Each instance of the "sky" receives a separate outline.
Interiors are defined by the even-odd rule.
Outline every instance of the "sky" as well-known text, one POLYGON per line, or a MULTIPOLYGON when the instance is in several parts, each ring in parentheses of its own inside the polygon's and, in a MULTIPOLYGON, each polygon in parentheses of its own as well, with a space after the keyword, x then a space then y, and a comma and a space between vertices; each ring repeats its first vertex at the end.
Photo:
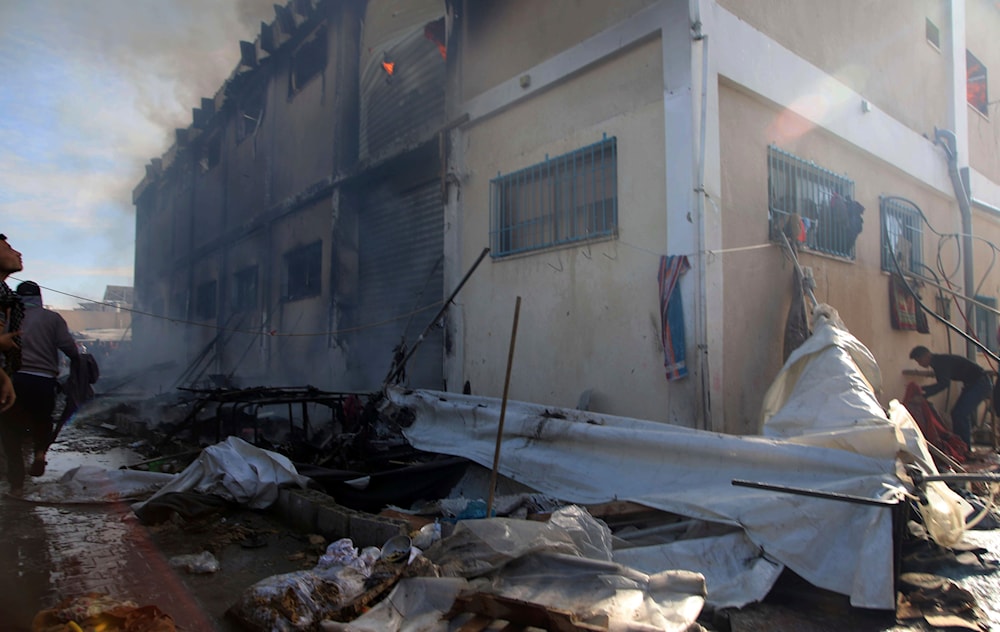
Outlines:
POLYGON ((239 40, 255 40, 261 21, 274 21, 273 0, 0 0, 0 230, 23 256, 24 270, 7 280, 13 289, 19 280, 32 279, 41 285, 46 306, 70 310, 82 302, 102 299, 107 285, 133 285, 135 221, 131 193, 143 178, 148 161, 163 154, 173 142, 175 128, 187 128, 202 97, 212 97, 235 68, 239 58, 239 40))

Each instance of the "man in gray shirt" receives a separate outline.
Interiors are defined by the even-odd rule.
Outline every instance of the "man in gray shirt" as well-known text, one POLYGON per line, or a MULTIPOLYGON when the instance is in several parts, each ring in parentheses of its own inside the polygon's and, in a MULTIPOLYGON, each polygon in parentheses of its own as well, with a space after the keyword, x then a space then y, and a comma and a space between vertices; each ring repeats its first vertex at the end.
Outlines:
POLYGON ((13 407, 0 427, 0 432, 8 462, 8 477, 12 494, 17 495, 23 492, 24 464, 22 445, 25 434, 30 431, 34 452, 34 459, 29 472, 33 477, 44 474, 46 450, 49 446, 59 371, 59 350, 72 360, 76 359, 79 353, 65 321, 59 313, 43 308, 40 287, 32 281, 23 281, 16 290, 24 305, 24 314, 21 326, 21 366, 12 378, 17 397, 13 407))

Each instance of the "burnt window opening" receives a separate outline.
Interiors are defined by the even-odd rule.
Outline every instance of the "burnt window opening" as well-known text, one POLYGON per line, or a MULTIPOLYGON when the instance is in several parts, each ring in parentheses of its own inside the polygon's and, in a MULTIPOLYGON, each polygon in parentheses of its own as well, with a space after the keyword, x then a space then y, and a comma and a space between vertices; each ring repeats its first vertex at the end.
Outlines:
POLYGON ((202 173, 206 173, 220 163, 222 150, 221 141, 221 135, 217 133, 206 139, 201 148, 201 154, 199 160, 199 165, 202 173))
POLYGON ((594 239, 616 237, 618 228, 617 163, 617 139, 613 137, 506 175, 499 175, 491 181, 491 254, 494 258, 594 239))
POLYGON ((176 319, 186 319, 188 315, 188 293, 185 289, 177 292, 172 295, 169 306, 169 317, 176 319))
POLYGON ((195 312, 196 317, 200 320, 205 320, 215 318, 216 314, 216 304, 217 282, 214 280, 200 283, 196 289, 195 312))
POLYGON ((853 199, 854 181, 773 146, 768 147, 768 204, 769 233, 772 241, 783 243, 783 234, 792 246, 853 260, 855 256, 855 243, 863 228, 863 206, 853 199))
POLYGON ((316 28, 310 36, 296 49, 291 58, 291 68, 289 78, 289 96, 293 95, 302 89, 309 81, 318 76, 325 70, 327 59, 327 27, 323 25, 316 28))
POLYGON ((882 231, 881 260, 882 271, 896 272, 896 260, 903 273, 921 274, 924 266, 922 247, 922 223, 919 209, 899 199, 884 195, 880 200, 882 231))
POLYGON ((282 281, 282 299, 287 302, 320 295, 321 291, 322 253, 322 241, 317 241, 284 254, 284 267, 282 281))
POLYGON ((242 101, 238 110, 236 125, 236 131, 237 143, 241 142, 256 133, 263 119, 265 108, 265 91, 262 89, 253 92, 242 101))
POLYGON ((926 41, 934 48, 940 52, 940 32, 938 26, 927 17, 925 27, 925 33, 926 41))
POLYGON ((983 63, 970 52, 967 49, 966 54, 967 76, 967 100, 970 105, 985 116, 989 116, 988 106, 989 106, 987 83, 987 69, 983 63))
POLYGON ((231 301, 233 311, 243 311, 250 310, 256 307, 257 299, 258 266, 250 266, 241 269, 234 274, 231 301))

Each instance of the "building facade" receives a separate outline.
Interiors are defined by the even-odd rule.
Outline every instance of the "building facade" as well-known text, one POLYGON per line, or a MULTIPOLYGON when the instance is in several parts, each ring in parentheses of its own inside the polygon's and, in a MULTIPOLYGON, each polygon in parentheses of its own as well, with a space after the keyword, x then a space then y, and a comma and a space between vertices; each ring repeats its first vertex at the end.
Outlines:
POLYGON ((920 0, 900 5, 869 0, 843 7, 818 0, 640 0, 388 2, 296 1, 279 8, 254 43, 241 43, 242 63, 216 97, 203 103, 170 152, 147 167, 147 177, 137 188, 136 296, 139 309, 174 319, 136 318, 134 339, 151 351, 191 357, 211 348, 217 371, 341 390, 378 388, 397 353, 407 353, 486 246, 491 256, 474 270, 439 326, 430 328, 407 365, 407 384, 501 395, 516 297, 523 297, 509 396, 517 399, 570 407, 585 399, 594 410, 740 434, 756 432, 764 392, 783 364, 785 327, 794 295, 792 248, 819 301, 831 304, 881 364, 883 401, 902 396, 912 345, 988 358, 933 317, 922 334, 892 314, 891 273, 899 264, 927 305, 997 349, 995 245, 1000 243, 1000 108, 990 100, 989 70, 1000 67, 1000 9, 990 0, 920 0), (672 311, 669 330, 688 374, 666 379, 663 309, 672 311))

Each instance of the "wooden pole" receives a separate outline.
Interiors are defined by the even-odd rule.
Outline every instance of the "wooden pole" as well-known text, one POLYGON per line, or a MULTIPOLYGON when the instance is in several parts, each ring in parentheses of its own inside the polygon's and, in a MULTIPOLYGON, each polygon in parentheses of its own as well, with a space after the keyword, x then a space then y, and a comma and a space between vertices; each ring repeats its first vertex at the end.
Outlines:
POLYGON ((496 483, 506 408, 508 397, 513 357, 514 353, 521 301, 521 296, 516 296, 515 309, 506 371, 496 443, 491 475, 486 513, 487 518, 492 517, 492 512, 496 483))

